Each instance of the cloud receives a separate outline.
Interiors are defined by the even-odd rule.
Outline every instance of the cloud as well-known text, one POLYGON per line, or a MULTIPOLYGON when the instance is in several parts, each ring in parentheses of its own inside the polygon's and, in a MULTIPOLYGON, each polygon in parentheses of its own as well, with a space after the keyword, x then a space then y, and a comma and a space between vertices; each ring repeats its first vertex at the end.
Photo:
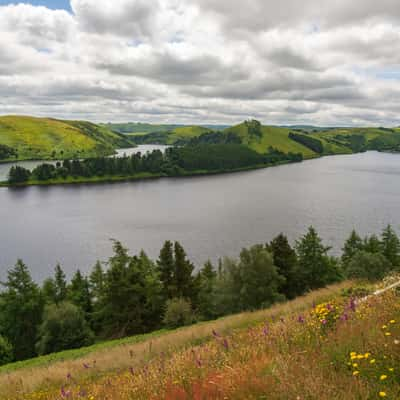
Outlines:
POLYGON ((137 120, 161 122, 204 123, 236 123, 245 118, 255 117, 269 124, 301 123, 343 125, 357 124, 398 125, 400 100, 400 10, 396 0, 355 0, 351 3, 341 0, 324 4, 316 0, 300 3, 296 0, 282 0, 279 4, 263 0, 238 1, 182 0, 71 0, 71 12, 26 4, 0 6, 0 113, 27 113, 65 118, 87 118, 93 120, 137 120))

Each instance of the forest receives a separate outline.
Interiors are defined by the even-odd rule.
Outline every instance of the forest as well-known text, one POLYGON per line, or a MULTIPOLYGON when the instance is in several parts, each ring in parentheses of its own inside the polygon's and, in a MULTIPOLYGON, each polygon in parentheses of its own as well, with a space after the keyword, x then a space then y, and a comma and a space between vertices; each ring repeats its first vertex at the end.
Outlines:
POLYGON ((341 258, 329 255, 330 247, 325 245, 313 226, 291 246, 285 234, 280 234, 269 242, 242 249, 238 258, 221 258, 215 266, 209 260, 200 268, 196 268, 179 242, 165 241, 157 260, 150 259, 143 250, 133 256, 119 241, 112 241, 113 255, 105 262, 98 261, 87 276, 78 269, 69 282, 60 264, 55 266, 54 276, 50 277, 40 284, 33 281, 27 265, 20 259, 8 272, 0 293, 0 365, 68 349, 78 348, 106 340, 150 332, 163 328, 170 329, 231 314, 261 309, 333 283, 349 278, 355 278, 375 281, 398 269, 400 264, 400 240, 390 225, 378 236, 374 235, 362 238, 353 230, 343 246, 341 258))
POLYGON ((165 154, 158 150, 144 154, 138 153, 120 158, 110 157, 100 157, 81 160, 77 159, 60 161, 55 164, 43 163, 31 171, 19 166, 14 166, 9 170, 9 184, 22 184, 30 181, 49 182, 53 180, 83 177, 87 178, 96 177, 131 177, 141 173, 148 173, 160 176, 178 176, 199 171, 215 173, 261 166, 273 165, 284 162, 294 162, 302 160, 302 154, 286 153, 270 148, 266 154, 260 154, 242 144, 226 143, 224 144, 197 144, 181 147, 174 147, 167 149, 165 154))

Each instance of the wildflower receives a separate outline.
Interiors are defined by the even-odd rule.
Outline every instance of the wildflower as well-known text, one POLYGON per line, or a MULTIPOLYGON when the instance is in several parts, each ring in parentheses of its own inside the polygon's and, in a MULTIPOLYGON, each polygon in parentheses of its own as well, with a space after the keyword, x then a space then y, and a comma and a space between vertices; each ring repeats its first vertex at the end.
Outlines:
POLYGON ((350 311, 351 309, 354 313, 356 310, 356 303, 355 299, 352 298, 350 301, 350 306, 349 304, 350 311))
POLYGON ((304 317, 300 315, 298 318, 298 322, 300 323, 304 323, 305 322, 305 318, 304 317))
POLYGON ((229 344, 226 338, 223 340, 223 345, 227 351, 228 349, 229 351, 229 344))
POLYGON ((388 329, 387 328, 387 325, 383 325, 382 328, 384 330, 388 329))
POLYGON ((353 376, 355 376, 359 375, 359 371, 353 371, 353 376))
POLYGON ((393 319, 394 320, 390 320, 390 324, 395 324, 396 321, 393 319))
POLYGON ((381 375, 380 378, 381 382, 382 381, 387 379, 387 375, 381 375))
POLYGON ((371 354, 369 353, 365 353, 364 356, 364 358, 368 359, 371 354))
POLYGON ((377 361, 375 359, 371 359, 370 362, 370 364, 373 364, 377 361))
POLYGON ((356 364, 355 362, 352 366, 355 368, 359 367, 358 366, 357 362, 356 364))
POLYGON ((356 356, 357 354, 357 353, 353 351, 353 352, 350 353, 350 356, 356 356))
POLYGON ((386 332, 385 335, 386 336, 391 336, 391 333, 390 332, 386 332))
POLYGON ((328 320, 324 319, 320 322, 324 325, 328 324, 327 323, 327 321, 328 320))
POLYGON ((379 391, 379 396, 382 397, 386 397, 386 392, 382 391, 380 393, 379 391))
POLYGON ((394 368, 389 368, 387 369, 391 372, 394 372, 394 368))
POLYGON ((220 336, 213 328, 212 333, 214 337, 219 337, 220 337, 220 336))
POLYGON ((400 341, 396 339, 395 341, 394 339, 394 344, 397 345, 400 343, 400 341))

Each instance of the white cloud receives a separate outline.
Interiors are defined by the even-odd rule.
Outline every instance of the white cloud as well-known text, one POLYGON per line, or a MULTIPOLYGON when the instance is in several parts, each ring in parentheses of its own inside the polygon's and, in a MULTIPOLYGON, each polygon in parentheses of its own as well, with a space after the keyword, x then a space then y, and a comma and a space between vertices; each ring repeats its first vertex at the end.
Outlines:
POLYGON ((326 3, 315 0, 300 3, 296 0, 269 1, 209 0, 70 0, 73 13, 25 4, 0 6, 0 112, 45 115, 67 118, 87 118, 93 120, 137 120, 194 123, 233 123, 252 116, 271 124, 303 123, 326 124, 400 124, 400 118, 397 114, 400 104, 400 9, 395 0, 355 0, 350 3, 344 0, 326 3))

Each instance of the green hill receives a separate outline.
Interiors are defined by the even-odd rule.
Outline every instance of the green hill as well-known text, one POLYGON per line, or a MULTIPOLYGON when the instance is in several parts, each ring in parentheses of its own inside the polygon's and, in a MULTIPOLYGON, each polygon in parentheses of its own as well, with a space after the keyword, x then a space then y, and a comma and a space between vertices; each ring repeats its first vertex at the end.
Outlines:
POLYGON ((105 127, 88 122, 82 121, 64 121, 46 118, 38 118, 23 116, 5 116, 0 118, 0 145, 7 149, 12 149, 17 155, 3 156, 2 161, 12 160, 41 159, 59 159, 79 157, 83 158, 95 156, 112 154, 116 148, 123 147, 128 147, 132 145, 124 136, 111 131, 105 127))

